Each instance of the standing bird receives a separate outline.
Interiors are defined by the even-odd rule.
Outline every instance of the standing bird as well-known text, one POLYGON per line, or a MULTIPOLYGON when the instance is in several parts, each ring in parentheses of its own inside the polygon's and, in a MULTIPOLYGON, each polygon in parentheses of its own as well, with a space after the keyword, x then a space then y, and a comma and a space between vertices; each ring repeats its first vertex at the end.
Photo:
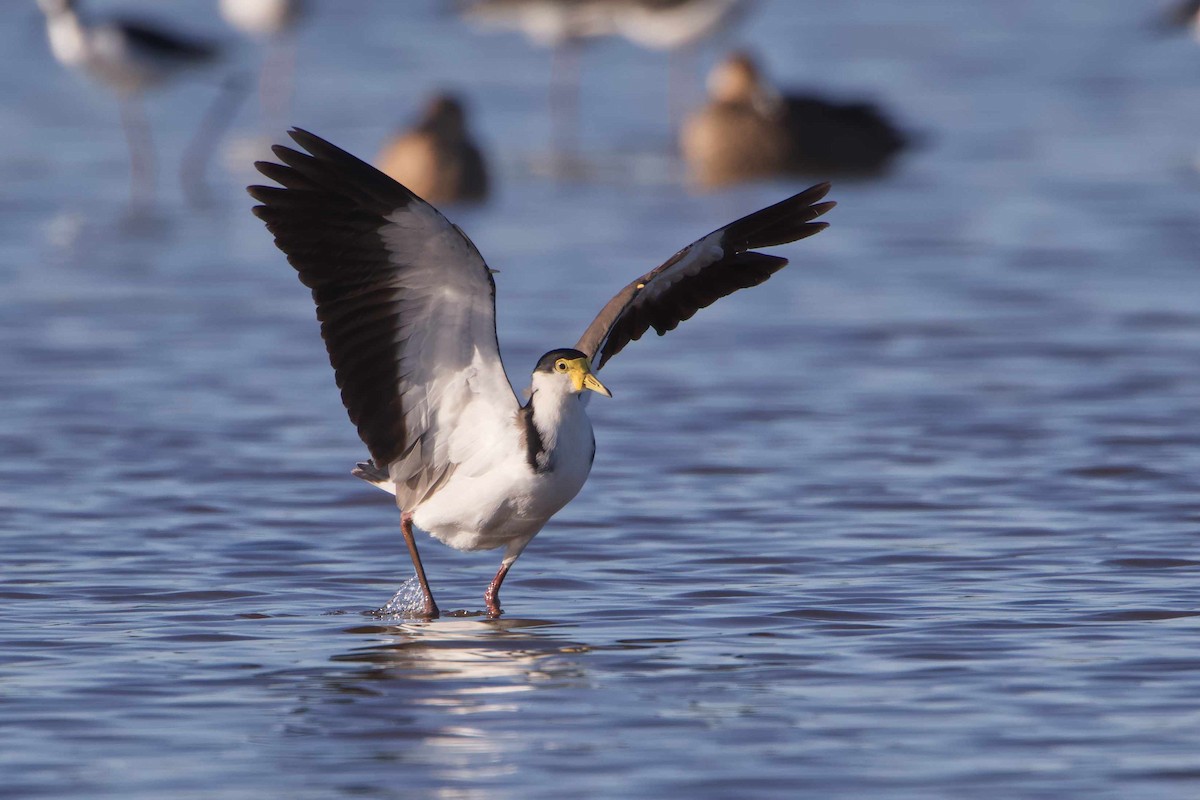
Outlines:
POLYGON ((520 31, 537 45, 550 48, 552 52, 551 74, 548 92, 552 130, 551 145, 554 153, 561 154, 574 150, 578 138, 579 74, 579 52, 585 41, 613 35, 616 31, 610 7, 614 0, 463 0, 458 5, 459 14, 468 21, 485 28, 520 31))
POLYGON ((209 64, 217 58, 215 45, 138 21, 117 18, 95 21, 86 20, 77 10, 75 0, 37 0, 46 17, 47 31, 53 55, 64 66, 78 70, 117 93, 120 103, 122 120, 130 150, 132 177, 131 191, 134 202, 152 195, 154 180, 154 158, 150 130, 139 102, 142 92, 172 78, 182 71, 209 64))
POLYGON ((306 2, 302 0, 219 0, 219 11, 228 24, 249 36, 266 40, 268 49, 259 77, 260 102, 267 129, 276 130, 284 125, 290 103, 295 62, 295 31, 306 10, 306 2))
POLYGON ((677 129, 683 106, 685 88, 690 92, 694 88, 693 56, 697 45, 714 37, 741 19, 750 10, 751 0, 612 0, 612 12, 618 33, 638 45, 651 49, 668 51, 668 114, 673 134, 677 129))
POLYGON ((480 202, 486 198, 488 190, 488 175, 482 154, 473 141, 467 129, 463 104, 450 94, 440 94, 431 98, 420 121, 416 126, 393 137, 383 148, 378 159, 379 168, 387 175, 406 186, 412 192, 428 202, 437 203, 480 202))
POLYGON ((749 9, 750 0, 610 0, 617 30, 621 35, 642 46, 654 49, 674 50, 688 47, 713 36, 732 23, 749 9))
POLYGON ((435 209, 376 169, 310 133, 294 129, 290 135, 307 153, 276 145, 274 153, 281 163, 257 162, 258 171, 283 187, 250 186, 248 192, 262 204, 253 208, 312 294, 343 402, 372 458, 353 473, 395 496, 401 512, 401 529, 415 567, 423 598, 422 617, 439 616, 414 540, 414 525, 457 550, 505 549, 503 560, 484 597, 489 615, 498 617, 500 584, 522 551, 548 520, 578 493, 590 472, 596 446, 582 397, 588 390, 611 396, 595 373, 632 340, 639 339, 651 326, 661 335, 725 295, 763 282, 787 264, 786 259, 751 251, 802 239, 826 228, 813 220, 835 204, 821 201, 830 187, 824 183, 710 233, 625 287, 605 305, 573 347, 550 350, 536 362, 527 403, 519 403, 501 362, 495 327, 495 284, 490 270, 469 238, 435 209))
POLYGON ((559 153, 572 149, 577 142, 579 79, 579 51, 586 41, 619 35, 642 47, 668 51, 668 113, 674 128, 683 81, 682 65, 694 45, 715 35, 741 17, 750 6, 751 0, 461 0, 460 11, 466 19, 487 27, 520 30, 534 43, 552 48, 554 54, 550 90, 554 150, 559 153))
POLYGON ((715 67, 708 78, 710 102, 686 119, 680 138, 681 151, 693 180, 702 186, 713 187, 741 181, 788 174, 831 176, 868 176, 881 173, 907 144, 906 137, 873 105, 861 102, 841 103, 810 95, 781 95, 764 80, 753 58, 743 53, 733 53, 715 67))

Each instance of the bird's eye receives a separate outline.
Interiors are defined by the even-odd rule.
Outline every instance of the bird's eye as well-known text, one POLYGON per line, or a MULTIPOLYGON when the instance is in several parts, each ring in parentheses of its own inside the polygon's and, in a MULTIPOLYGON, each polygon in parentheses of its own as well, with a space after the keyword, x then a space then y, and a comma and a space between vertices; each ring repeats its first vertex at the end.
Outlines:
POLYGON ((567 369, 567 364, 565 360, 558 360, 555 365, 555 369, 560 372, 565 372, 567 369))

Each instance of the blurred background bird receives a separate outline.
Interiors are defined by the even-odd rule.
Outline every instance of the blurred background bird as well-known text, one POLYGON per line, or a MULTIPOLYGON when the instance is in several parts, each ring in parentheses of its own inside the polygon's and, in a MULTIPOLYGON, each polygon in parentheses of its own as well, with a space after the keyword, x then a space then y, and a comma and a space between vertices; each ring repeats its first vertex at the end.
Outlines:
POLYGON ((559 156, 575 151, 578 140, 579 110, 579 70, 580 50, 586 41, 613 35, 616 31, 608 3, 603 0, 468 0, 458 5, 458 10, 463 19, 484 29, 519 31, 536 45, 549 48, 552 53, 548 91, 551 127, 551 151, 559 156))
POLYGON ((815 95, 781 93, 765 80, 754 58, 742 51, 729 55, 712 70, 708 80, 709 102, 686 119, 680 135, 680 149, 694 183, 709 187, 785 174, 866 177, 883 171, 908 142, 906 136, 873 103, 832 101, 815 95))
POLYGON ((217 59, 218 49, 215 44, 192 35, 132 18, 114 17, 93 20, 81 13, 74 0, 37 0, 45 17, 47 34, 53 55, 63 66, 78 71, 117 94, 122 122, 130 150, 132 203, 139 204, 153 198, 155 182, 155 158, 150 128, 141 105, 142 94, 186 71, 208 66, 217 59))
POLYGON ((486 198, 489 188, 488 172, 483 155, 473 140, 467 127, 463 103, 456 95, 441 93, 429 99, 419 121, 411 128, 399 132, 386 143, 378 156, 377 163, 381 170, 425 200, 432 203, 478 202, 486 198))
POLYGON ((1200 42, 1200 0, 1183 0, 1167 11, 1163 18, 1167 27, 1177 29, 1181 28, 1190 30, 1193 36, 1200 42))
POLYGON ((728 32, 752 9, 754 0, 616 0, 610 4, 615 27, 620 35, 640 46, 668 52, 667 87, 667 112, 672 132, 677 131, 691 93, 697 84, 695 58, 697 47, 728 32))
POLYGON ((220 14, 228 24, 246 36, 264 42, 266 51, 259 75, 259 95, 264 127, 269 131, 278 131, 287 125, 293 91, 296 53, 295 34, 308 9, 306 0, 219 0, 220 14))
POLYGON ((587 42, 620 36, 639 46, 668 52, 666 112, 672 129, 677 127, 692 78, 692 57, 696 46, 730 29, 753 6, 753 0, 467 0, 458 7, 463 18, 484 28, 521 31, 533 43, 553 49, 549 95, 552 152, 561 156, 574 152, 578 145, 581 50, 587 42))

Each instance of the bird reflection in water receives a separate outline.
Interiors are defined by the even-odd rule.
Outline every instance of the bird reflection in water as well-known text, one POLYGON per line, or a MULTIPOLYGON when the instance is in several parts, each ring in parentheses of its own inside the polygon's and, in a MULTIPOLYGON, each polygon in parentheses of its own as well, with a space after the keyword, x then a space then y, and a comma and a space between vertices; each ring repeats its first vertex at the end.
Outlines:
MULTIPOLYGON (((590 648, 563 635, 565 623, 535 619, 442 619, 435 623, 363 624, 343 629, 354 638, 346 652, 333 655, 315 673, 299 672, 300 685, 293 687, 296 701, 285 728, 291 736, 287 757, 321 761, 330 741, 353 739, 362 759, 387 763, 398 762, 426 767, 406 777, 404 796, 425 796, 422 791, 445 785, 445 780, 474 781, 505 776, 515 769, 516 754, 529 746, 528 738, 507 734, 535 702, 558 705, 563 690, 572 695, 588 685, 582 659, 590 648)), ((283 676, 275 676, 283 685, 290 682, 283 676)))

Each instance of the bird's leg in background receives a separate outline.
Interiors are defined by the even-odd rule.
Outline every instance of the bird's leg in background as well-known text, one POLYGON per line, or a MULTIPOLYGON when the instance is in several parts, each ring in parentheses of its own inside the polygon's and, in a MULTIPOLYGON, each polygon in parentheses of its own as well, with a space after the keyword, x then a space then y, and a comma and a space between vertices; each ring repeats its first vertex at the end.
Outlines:
POLYGON ((412 527, 412 514, 403 512, 401 522, 401 530, 414 565, 424 600, 424 607, 420 616, 431 619, 439 617, 439 611, 431 593, 416 545, 412 527))
POLYGON ((207 205, 208 195, 205 180, 206 169, 214 151, 235 118, 238 109, 248 93, 250 82, 245 75, 239 73, 228 76, 222 83, 217 95, 211 103, 184 152, 180 169, 180 181, 185 196, 193 206, 207 205))
POLYGON ((499 594, 500 588, 509 570, 516 559, 516 555, 505 558, 485 593, 485 601, 487 609, 487 615, 491 618, 497 618, 502 614, 499 603, 499 594))
POLYGON ((695 61, 693 48, 689 43, 668 51, 668 73, 667 102, 671 141, 678 142, 679 136, 686 112, 691 102, 695 87, 693 73, 695 61))
POLYGON ((552 130, 552 154, 555 158, 574 153, 578 143, 579 92, 579 45, 571 40, 553 48, 549 96, 552 130))
POLYGON ((265 129, 273 136, 288 126, 293 87, 296 57, 296 47, 294 35, 284 34, 270 44, 260 76, 259 85, 260 102, 265 129))
POLYGON ((133 95, 120 98, 120 114, 130 152, 131 178, 130 205, 137 206, 153 199, 155 191, 155 159, 149 126, 138 97, 133 95))

